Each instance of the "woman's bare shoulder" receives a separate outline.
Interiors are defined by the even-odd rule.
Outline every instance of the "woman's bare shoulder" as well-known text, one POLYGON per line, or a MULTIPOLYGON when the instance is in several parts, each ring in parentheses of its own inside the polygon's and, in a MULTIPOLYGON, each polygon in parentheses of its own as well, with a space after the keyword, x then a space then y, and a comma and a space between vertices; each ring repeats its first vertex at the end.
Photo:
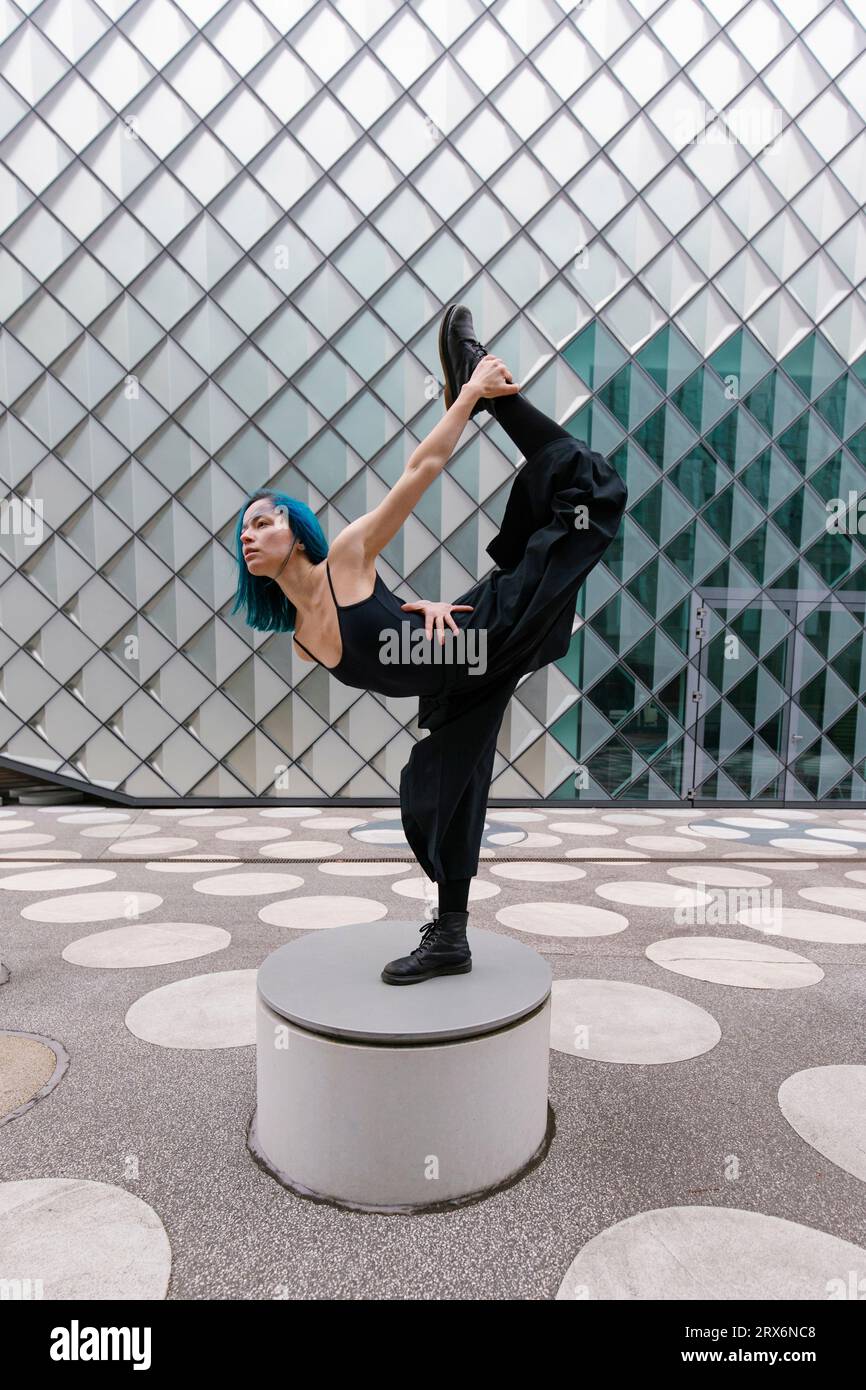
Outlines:
POLYGON ((348 523, 330 544, 328 557, 333 567, 334 560, 346 566, 360 568, 375 566, 375 556, 368 556, 363 530, 359 521, 348 523))
POLYGON ((368 554, 361 533, 355 528, 355 523, 350 523, 331 543, 328 554, 328 563, 338 600, 342 604, 352 603, 367 596, 377 576, 375 557, 368 554))
MULTIPOLYGON (((352 522, 330 543, 327 556, 327 564, 337 601, 341 605, 348 605, 366 599, 375 587, 377 572, 374 558, 367 555, 361 535, 352 522)), ((322 602, 303 626, 319 650, 324 642, 331 645, 339 645, 339 631, 336 612, 330 594, 330 586, 323 590, 322 602)), ((299 648, 298 639, 294 637, 296 655, 308 664, 317 659, 299 648)), ((330 659, 326 664, 332 666, 330 659)))

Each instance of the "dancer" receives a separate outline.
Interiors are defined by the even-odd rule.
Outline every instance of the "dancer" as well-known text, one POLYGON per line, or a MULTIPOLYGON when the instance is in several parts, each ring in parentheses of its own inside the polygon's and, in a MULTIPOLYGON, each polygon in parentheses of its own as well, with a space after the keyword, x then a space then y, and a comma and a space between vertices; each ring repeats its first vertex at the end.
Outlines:
POLYGON ((472 970, 466 934, 470 882, 476 873, 497 740, 508 703, 522 676, 568 654, 578 590, 616 535, 628 498, 625 484, 613 466, 524 399, 508 368, 477 339, 469 309, 454 303, 447 308, 440 325, 439 346, 445 381, 445 415, 411 455, 403 474, 379 505, 344 528, 329 546, 315 515, 302 501, 264 488, 249 496, 236 525, 238 588, 233 612, 243 605, 247 623, 260 630, 293 631, 299 659, 318 661, 345 685, 392 696, 418 696, 418 726, 431 732, 414 744, 399 783, 402 828, 427 877, 438 885, 438 915, 422 926, 419 947, 384 966, 381 977, 388 984, 407 984, 472 970), (513 481, 499 533, 485 548, 497 567, 451 603, 401 603, 380 578, 374 563, 448 462, 468 420, 486 408, 526 458, 513 481), (457 650, 469 651, 471 637, 485 644, 484 667, 453 659, 457 650), (392 640, 409 625, 410 648, 392 640), (432 638, 434 626, 442 654, 437 660, 432 638), (427 647, 419 661, 418 643, 427 647))

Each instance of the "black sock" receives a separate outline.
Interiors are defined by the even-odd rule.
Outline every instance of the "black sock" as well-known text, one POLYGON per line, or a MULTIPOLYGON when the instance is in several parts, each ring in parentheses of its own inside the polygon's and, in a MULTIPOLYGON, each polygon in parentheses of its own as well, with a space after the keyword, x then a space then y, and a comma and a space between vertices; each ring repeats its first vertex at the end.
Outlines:
POLYGON ((461 912, 467 910, 471 877, 440 880, 438 884, 438 909, 439 915, 453 911, 461 912))
POLYGON ((526 458, 545 444, 559 438, 572 438, 568 431, 535 407, 520 392, 513 395, 489 398, 487 405, 494 417, 526 458))

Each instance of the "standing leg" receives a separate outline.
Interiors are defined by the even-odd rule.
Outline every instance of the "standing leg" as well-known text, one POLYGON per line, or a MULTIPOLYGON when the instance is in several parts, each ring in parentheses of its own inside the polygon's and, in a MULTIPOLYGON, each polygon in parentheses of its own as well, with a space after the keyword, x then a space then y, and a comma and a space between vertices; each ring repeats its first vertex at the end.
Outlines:
POLYGON ((431 727, 431 734, 415 744, 400 779, 401 813, 405 835, 426 875, 439 884, 440 901, 437 921, 422 928, 422 945, 408 955, 387 963, 381 977, 388 984, 412 984, 440 974, 468 973, 472 968, 471 953, 466 936, 468 891, 472 877, 476 872, 497 739, 503 716, 519 677, 511 674, 468 709, 465 694, 446 701, 439 719, 428 705, 421 714, 421 727, 431 727))
POLYGON ((511 671, 475 695, 464 689, 445 699, 439 707, 422 699, 419 703, 419 727, 431 729, 429 735, 415 743, 400 778, 401 817, 406 838, 426 876, 439 884, 471 879, 476 873, 499 731, 512 696, 522 675, 511 671))
POLYGON ((474 874, 478 872, 478 856, 500 724, 519 677, 513 674, 488 691, 478 691, 473 699, 463 690, 442 702, 421 698, 417 721, 432 732, 415 743, 400 777, 400 811, 407 840, 425 874, 439 885, 439 909, 435 924, 424 924, 421 946, 389 963, 381 971, 385 984, 415 984, 438 974, 465 974, 474 966, 466 936, 468 891, 474 874))
POLYGON ((460 912, 467 911, 471 877, 453 878, 444 877, 438 881, 438 911, 440 915, 446 912, 460 912))

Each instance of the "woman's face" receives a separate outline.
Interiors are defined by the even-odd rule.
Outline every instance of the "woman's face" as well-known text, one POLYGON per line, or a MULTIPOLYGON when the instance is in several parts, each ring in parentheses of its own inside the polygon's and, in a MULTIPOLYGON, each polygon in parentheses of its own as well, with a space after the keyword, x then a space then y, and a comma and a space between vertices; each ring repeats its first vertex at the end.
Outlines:
POLYGON ((276 506, 267 499, 259 499, 248 508, 245 514, 241 536, 243 555, 248 571, 253 575, 261 577, 272 577, 277 573, 286 557, 286 553, 293 540, 285 507, 276 506))

